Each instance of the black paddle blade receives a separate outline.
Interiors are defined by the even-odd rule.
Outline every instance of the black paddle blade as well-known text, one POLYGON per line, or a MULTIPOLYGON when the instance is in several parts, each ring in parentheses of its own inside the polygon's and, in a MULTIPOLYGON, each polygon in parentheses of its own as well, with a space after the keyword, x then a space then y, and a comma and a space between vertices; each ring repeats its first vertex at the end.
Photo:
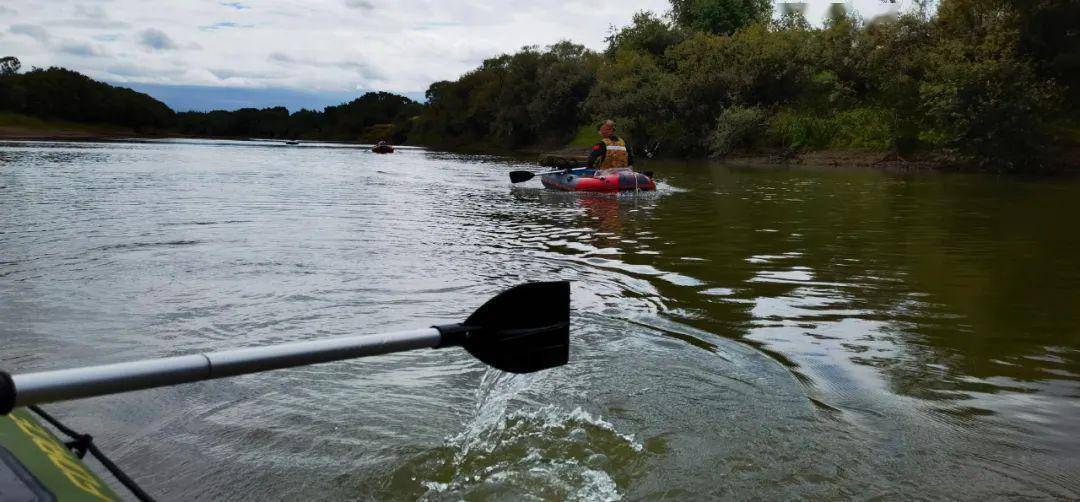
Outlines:
POLYGON ((461 345, 481 361, 500 370, 515 373, 528 373, 563 365, 568 363, 570 294, 569 281, 521 284, 501 293, 481 306, 462 324, 435 326, 444 337, 440 346, 461 345))
POLYGON ((532 172, 528 171, 511 171, 510 174, 510 178, 512 183, 518 183, 530 180, 536 175, 532 172))

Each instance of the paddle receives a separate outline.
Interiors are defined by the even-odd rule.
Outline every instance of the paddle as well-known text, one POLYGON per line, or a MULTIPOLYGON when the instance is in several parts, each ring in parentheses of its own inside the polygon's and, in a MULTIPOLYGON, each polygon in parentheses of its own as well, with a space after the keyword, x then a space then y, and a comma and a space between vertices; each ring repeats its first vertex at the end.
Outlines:
POLYGON ((307 341, 88 367, 13 375, 0 371, 0 414, 8 414, 13 408, 178 384, 305 365, 425 348, 462 347, 479 360, 500 370, 516 373, 527 373, 563 365, 568 361, 570 291, 568 281, 522 284, 506 290, 486 302, 462 323, 434 326, 430 328, 380 334, 353 336, 307 341))
POLYGON ((536 173, 529 171, 510 171, 510 178, 512 183, 518 183, 527 181, 538 175, 556 174, 566 172, 567 168, 558 170, 536 173))

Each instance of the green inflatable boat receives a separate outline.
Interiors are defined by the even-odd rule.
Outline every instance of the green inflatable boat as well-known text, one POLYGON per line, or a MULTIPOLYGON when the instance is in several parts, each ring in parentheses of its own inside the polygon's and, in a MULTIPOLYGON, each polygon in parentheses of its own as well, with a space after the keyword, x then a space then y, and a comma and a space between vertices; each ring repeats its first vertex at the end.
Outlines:
MULTIPOLYGON (((76 455, 25 408, 20 408, 7 415, 0 416, 0 500, 7 501, 43 502, 48 501, 112 501, 121 499, 107 484, 87 467, 76 455)), ((72 441, 72 447, 78 450, 80 441, 72 441)))

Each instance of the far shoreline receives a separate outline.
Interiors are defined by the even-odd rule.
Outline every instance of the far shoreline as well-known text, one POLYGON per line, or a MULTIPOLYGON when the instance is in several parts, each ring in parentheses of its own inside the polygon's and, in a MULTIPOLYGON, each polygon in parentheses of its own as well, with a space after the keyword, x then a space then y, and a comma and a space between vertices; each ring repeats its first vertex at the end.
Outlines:
MULTIPOLYGON (((715 159, 659 156, 654 160, 669 161, 692 161, 717 162, 734 167, 755 168, 799 167, 816 169, 829 168, 848 168, 875 169, 892 172, 978 172, 971 166, 941 153, 927 152, 904 158, 894 152, 867 150, 816 150, 791 153, 775 152, 743 153, 715 159)), ((0 125, 0 141, 40 141, 44 142, 87 141, 113 142, 164 139, 192 139, 246 141, 262 140, 271 141, 330 142, 354 145, 368 145, 373 143, 356 140, 325 138, 292 139, 280 138, 214 137, 178 134, 173 132, 151 133, 105 125, 71 123, 57 124, 47 123, 47 127, 24 127, 16 125, 0 125)), ((565 147, 554 149, 531 147, 512 149, 494 148, 482 145, 430 145, 403 143, 395 145, 436 149, 458 153, 498 156, 523 160, 531 158, 537 160, 550 156, 584 161, 587 155, 587 147, 565 147)), ((1070 175, 1080 173, 1080 146, 1064 146, 1058 169, 1047 174, 1070 175)))

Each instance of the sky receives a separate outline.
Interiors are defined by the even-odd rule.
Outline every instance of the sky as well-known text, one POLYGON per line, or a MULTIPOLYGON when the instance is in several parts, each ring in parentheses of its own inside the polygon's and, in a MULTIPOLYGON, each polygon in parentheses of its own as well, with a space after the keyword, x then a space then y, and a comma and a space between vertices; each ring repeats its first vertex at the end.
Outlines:
MULTIPOLYGON (((0 56, 16 55, 25 68, 57 66, 73 69, 96 79, 149 93, 179 111, 284 105, 293 110, 339 104, 370 90, 390 91, 420 100, 431 82, 455 79, 488 58, 516 51, 526 45, 547 45, 567 39, 599 51, 612 28, 628 25, 634 12, 648 10, 661 15, 668 10, 668 0, 574 1, 522 2, 518 1, 406 0, 192 0, 167 2, 139 0, 3 0, 0 4, 0 56)), ((878 0, 851 0, 846 3, 867 18, 898 8, 878 0)), ((812 22, 821 18, 830 0, 808 0, 807 16, 812 22)))

